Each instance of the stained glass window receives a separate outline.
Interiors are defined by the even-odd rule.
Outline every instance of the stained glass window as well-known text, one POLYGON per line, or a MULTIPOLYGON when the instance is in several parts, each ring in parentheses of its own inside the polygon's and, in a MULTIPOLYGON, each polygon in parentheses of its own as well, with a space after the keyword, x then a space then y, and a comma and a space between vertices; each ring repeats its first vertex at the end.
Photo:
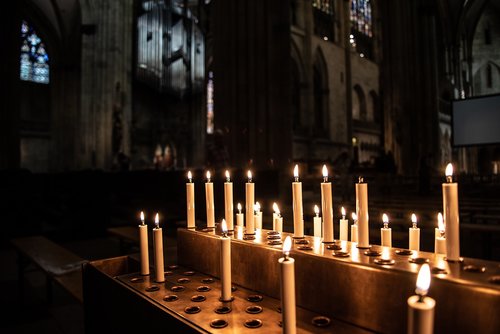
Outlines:
POLYGON ((21 44, 20 67, 20 79, 26 81, 30 81, 38 83, 49 84, 49 58, 42 40, 37 34, 34 28, 25 21, 23 21, 21 27, 21 44))
POLYGON ((370 0, 351 0, 351 4, 350 17, 352 28, 372 38, 372 13, 370 0))
POLYGON ((210 71, 208 75, 207 88, 207 133, 209 134, 213 134, 214 132, 214 89, 213 76, 213 72, 210 71))
POLYGON ((334 10, 332 2, 332 0, 313 0, 312 2, 312 6, 325 13, 329 14, 333 14, 333 10, 334 10))
POLYGON ((313 0, 312 3, 313 8, 314 28, 314 33, 321 38, 326 41, 334 41, 334 19, 335 15, 334 10, 333 0, 313 0))

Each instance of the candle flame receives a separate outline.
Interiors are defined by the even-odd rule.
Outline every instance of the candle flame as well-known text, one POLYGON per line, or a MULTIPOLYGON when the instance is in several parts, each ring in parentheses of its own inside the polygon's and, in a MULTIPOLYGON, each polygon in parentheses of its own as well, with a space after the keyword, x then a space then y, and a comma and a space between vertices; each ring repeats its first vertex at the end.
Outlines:
POLYGON ((240 212, 242 208, 242 207, 241 203, 237 203, 237 208, 240 212))
POLYGON ((354 212, 353 211, 351 215, 353 220, 353 221, 357 221, 358 217, 356 213, 354 212))
POLYGON ((191 180, 192 179, 192 175, 191 171, 188 171, 188 179, 191 180))
POLYGON ((413 213, 412 212, 411 219, 412 223, 415 224, 417 223, 417 216, 413 213))
POLYGON ((290 236, 287 236, 283 244, 283 254, 284 252, 285 256, 289 256, 288 255, 291 249, 292 244, 292 240, 290 236))
POLYGON ((227 170, 226 169, 225 174, 226 178, 229 179, 230 177, 229 171, 227 170))
POLYGON ((295 178, 298 178, 299 174, 298 169, 298 165, 296 164, 294 168, 293 173, 295 178))
POLYGON ((322 172, 324 178, 328 177, 328 170, 326 166, 327 165, 323 165, 322 172))
POLYGON ((156 213, 155 218, 155 224, 158 228, 159 224, 159 215, 160 214, 156 213))
POLYGON ((451 177, 453 174, 453 165, 450 163, 448 163, 446 167, 445 174, 447 177, 451 177))
POLYGON ((257 201, 254 206, 254 211, 259 212, 261 207, 259 202, 257 201))
POLYGON ((221 229, 223 234, 226 234, 228 229, 227 230, 227 225, 225 219, 222 219, 221 225, 221 229))
POLYGON ((209 182, 211 178, 211 174, 210 171, 207 171, 206 173, 206 177, 208 181, 209 182))
POLYGON ((346 215, 346 211, 344 207, 341 207, 341 212, 342 216, 345 216, 346 215))
POLYGON ((430 284, 431 279, 431 275, 430 268, 428 264, 423 264, 420 269, 417 278, 416 284, 416 288, 415 292, 419 295, 421 296, 425 296, 427 294, 430 284))
POLYGON ((383 223, 385 224, 389 222, 389 219, 387 214, 385 213, 383 213, 382 218, 383 223))
POLYGON ((319 213, 319 207, 316 205, 314 205, 314 211, 317 216, 319 213))
POLYGON ((142 211, 141 210, 140 217, 140 218, 143 223, 145 219, 144 215, 144 212, 142 211))
POLYGON ((445 227, 442 213, 440 212, 437 217, 438 217, 438 228, 440 231, 444 231, 445 229, 445 227))
POLYGON ((278 206, 277 203, 273 203, 273 208, 274 212, 278 215, 280 215, 280 211, 278 206))
POLYGON ((247 172, 247 174, 248 180, 251 181, 252 179, 252 173, 249 169, 247 172))

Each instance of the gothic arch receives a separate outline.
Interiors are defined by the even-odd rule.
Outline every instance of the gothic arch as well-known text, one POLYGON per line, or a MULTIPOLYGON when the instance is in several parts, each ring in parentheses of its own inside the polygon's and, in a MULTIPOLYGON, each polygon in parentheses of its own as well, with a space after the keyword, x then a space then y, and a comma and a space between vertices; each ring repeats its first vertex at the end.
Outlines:
POLYGON ((361 120, 366 121, 367 117, 366 104, 366 99, 365 94, 362 88, 359 84, 356 84, 353 88, 352 114, 352 118, 356 120, 361 120))
POLYGON ((329 127, 329 110, 328 112, 329 100, 328 75, 328 70, 324 55, 320 47, 317 48, 314 54, 313 71, 313 88, 314 108, 313 123, 315 128, 319 130, 320 135, 327 135, 329 127))

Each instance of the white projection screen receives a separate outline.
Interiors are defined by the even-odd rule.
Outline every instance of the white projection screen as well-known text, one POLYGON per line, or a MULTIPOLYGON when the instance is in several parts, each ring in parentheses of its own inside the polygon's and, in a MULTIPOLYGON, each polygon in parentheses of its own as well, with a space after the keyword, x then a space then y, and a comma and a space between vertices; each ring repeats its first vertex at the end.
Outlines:
POLYGON ((482 96, 468 99, 458 100, 452 101, 452 142, 453 146, 468 146, 492 144, 500 144, 500 94, 496 95, 482 96))

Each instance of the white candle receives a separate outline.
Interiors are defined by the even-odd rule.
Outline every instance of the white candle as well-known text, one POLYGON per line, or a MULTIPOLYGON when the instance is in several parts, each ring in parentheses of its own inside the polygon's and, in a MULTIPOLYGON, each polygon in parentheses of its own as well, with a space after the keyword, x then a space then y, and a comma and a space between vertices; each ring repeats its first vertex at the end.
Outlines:
POLYGON ((417 218, 414 212, 411 216, 412 225, 413 226, 409 228, 409 249, 412 250, 419 251, 420 249, 420 230, 417 226, 417 218))
POLYGON ((281 304, 282 322, 283 334, 292 334, 296 333, 296 314, 295 291, 294 262, 295 262, 293 258, 289 257, 289 253, 291 248, 292 242, 290 236, 287 236, 284 242, 283 249, 283 257, 279 259, 281 278, 281 304))
POLYGON ((221 262, 220 266, 221 274, 220 273, 221 281, 221 301, 227 302, 232 300, 231 289, 231 238, 227 234, 228 229, 225 221, 223 218, 221 225, 222 232, 223 234, 221 238, 221 252, 220 256, 221 262))
POLYGON ((294 177, 295 181, 292 184, 293 206, 293 213, 294 233, 294 237, 300 238, 304 237, 303 217, 302 196, 302 184, 299 180, 298 173, 298 165, 295 165, 294 172, 294 177))
POLYGON ((144 213, 141 210, 140 217, 141 221, 141 225, 139 225, 140 245, 141 272, 141 275, 150 275, 149 265, 149 261, 148 238, 148 227, 145 223, 144 213))
POLYGON ((324 180, 321 184, 322 211, 323 213, 323 242, 334 242, 333 214, 332 203, 332 187, 331 182, 328 182, 328 170, 325 164, 322 171, 324 180))
POLYGON ((274 216, 273 223, 273 230, 278 232, 282 232, 283 230, 283 219, 281 216, 279 208, 277 204, 275 203, 273 203, 274 216))
POLYGON ((214 228, 215 226, 215 218, 214 199, 213 184, 211 181, 211 177, 210 170, 206 172, 207 181, 205 184, 206 204, 207 226, 207 228, 214 228))
POLYGON ((442 214, 438 212, 438 228, 435 229, 435 253, 440 254, 445 254, 446 256, 446 247, 445 228, 442 214))
POLYGON ((384 226, 381 229, 381 245, 387 247, 392 247, 392 232, 391 228, 388 227, 389 220, 388 215, 384 213, 382 218, 384 226))
POLYGON ((155 281, 160 283, 165 281, 164 268, 163 244, 162 228, 159 227, 159 217, 158 212, 155 217, 155 228, 153 228, 153 235, 155 254, 155 281))
POLYGON ((248 176, 248 181, 246 184, 246 234, 255 234, 254 219, 254 208, 253 208, 255 200, 255 186, 252 180, 252 174, 249 170, 247 174, 248 176))
POLYGON ((345 219, 346 213, 346 211, 344 207, 341 207, 341 209, 342 219, 340 219, 339 234, 339 239, 342 241, 348 241, 348 221, 349 220, 345 219))
POLYGON ((260 210, 261 207, 259 202, 255 202, 257 203, 254 206, 254 223, 255 229, 257 229, 261 230, 262 228, 262 213, 260 210))
POLYGON ((242 208, 241 204, 239 202, 237 205, 238 213, 236 215, 236 225, 240 227, 243 227, 244 225, 244 214, 241 212, 242 208))
POLYGON ((230 180, 230 175, 228 170, 226 170, 225 173, 226 178, 226 182, 224 184, 225 209, 225 220, 227 224, 227 227, 229 231, 233 231, 234 229, 233 216, 234 212, 233 201, 233 184, 230 180))
POLYGON ((352 215, 353 223, 351 226, 351 242, 353 242, 357 243, 358 241, 358 232, 357 217, 356 213, 353 212, 352 215))
POLYGON ((419 271, 416 286, 416 295, 409 297, 407 301, 408 305, 408 321, 407 334, 432 334, 434 329, 434 319, 435 299, 426 296, 430 284, 431 276, 430 269, 428 264, 423 264, 419 271))
POLYGON ((194 201, 195 191, 194 184, 192 181, 192 175, 191 171, 188 171, 188 178, 189 182, 186 185, 187 207, 187 228, 191 228, 189 229, 195 228, 195 199, 194 201))
POLYGON ((459 218, 458 195, 458 184, 454 182, 452 178, 453 172, 453 167, 451 163, 446 166, 446 176, 447 182, 442 184, 443 202, 443 216, 445 225, 446 243, 446 251, 447 259, 453 261, 460 261, 460 250, 459 227, 459 218))
POLYGON ((369 226, 368 203, 368 192, 367 183, 363 182, 363 178, 360 177, 358 183, 356 183, 356 212, 358 219, 357 223, 358 227, 358 248, 370 248, 369 239, 369 226))
POLYGON ((322 227, 321 221, 321 217, 319 217, 319 208, 316 204, 314 207, 315 217, 314 215, 313 219, 314 237, 321 237, 322 227))

